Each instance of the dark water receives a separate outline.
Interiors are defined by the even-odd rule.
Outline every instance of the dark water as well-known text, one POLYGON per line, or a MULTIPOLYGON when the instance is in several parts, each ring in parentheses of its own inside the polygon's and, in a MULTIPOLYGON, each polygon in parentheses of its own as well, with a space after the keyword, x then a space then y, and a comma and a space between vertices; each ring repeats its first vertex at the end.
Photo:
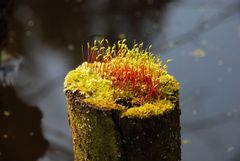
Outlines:
POLYGON ((173 58, 174 60, 169 66, 169 71, 181 82, 182 136, 183 141, 182 148, 182 161, 240 161, 240 103, 239 98, 240 84, 240 54, 240 4, 238 0, 135 0, 131 1, 89 0, 34 0, 20 0, 14 2, 12 15, 9 20, 9 44, 2 50, 0 75, 2 84, 0 90, 0 161, 73 161, 73 156, 70 131, 67 118, 65 98, 63 92, 63 79, 67 72, 81 63, 81 44, 106 36, 111 41, 115 41, 120 38, 126 37, 130 43, 135 40, 139 42, 143 41, 146 45, 153 44, 154 53, 161 55, 162 59, 173 58))

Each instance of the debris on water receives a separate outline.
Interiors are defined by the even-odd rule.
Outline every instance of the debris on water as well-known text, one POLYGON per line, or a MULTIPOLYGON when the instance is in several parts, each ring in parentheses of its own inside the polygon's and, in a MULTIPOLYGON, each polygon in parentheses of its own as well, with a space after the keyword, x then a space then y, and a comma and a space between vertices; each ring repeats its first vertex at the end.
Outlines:
POLYGON ((194 115, 198 114, 197 113, 197 110, 193 110, 192 113, 194 115))
POLYGON ((227 72, 231 73, 232 72, 232 68, 230 67, 228 67, 227 70, 227 72))
POLYGON ((30 136, 34 136, 34 132, 30 132, 29 134, 30 136))
POLYGON ((240 26, 239 24, 237 31, 238 29, 238 35, 240 39, 240 26))
POLYGON ((193 92, 197 95, 201 94, 200 93, 200 90, 198 89, 197 89, 193 92))
POLYGON ((28 26, 31 27, 33 27, 35 23, 34 22, 33 20, 29 20, 28 22, 28 26))
POLYGON ((158 23, 154 23, 152 26, 153 29, 157 29, 161 27, 160 26, 158 23))
POLYGON ((173 42, 169 42, 168 45, 169 48, 174 48, 175 47, 175 43, 173 42))
POLYGON ((236 113, 238 112, 238 109, 234 109, 233 112, 236 113))
POLYGON ((227 151, 230 152, 234 150, 234 146, 231 146, 227 148, 227 151))
POLYGON ((71 1, 69 0, 64 0, 65 3, 69 3, 71 1))
POLYGON ((158 9, 157 11, 156 9, 155 14, 157 17, 161 16, 161 13, 158 9))
POLYGON ((208 41, 206 40, 202 40, 200 41, 201 45, 206 46, 208 43, 208 41))
POLYGON ((67 48, 70 52, 71 51, 75 50, 75 46, 72 44, 68 44, 67 48))
POLYGON ((205 51, 201 48, 199 48, 195 49, 192 53, 192 57, 193 56, 197 58, 201 58, 206 56, 206 55, 205 51))
POLYGON ((12 114, 8 111, 5 111, 3 112, 4 116, 8 117, 12 114))
POLYGON ((4 139, 7 139, 8 137, 7 133, 6 135, 5 133, 3 136, 4 139))
POLYGON ((121 158, 121 153, 118 153, 117 157, 120 158, 121 158))
POLYGON ((219 59, 217 63, 220 67, 221 66, 223 65, 223 60, 219 59))
POLYGON ((126 37, 127 36, 123 33, 120 33, 118 36, 119 39, 125 39, 126 37))
POLYGON ((147 0, 147 4, 150 5, 152 5, 154 2, 154 0, 147 0))
POLYGON ((205 24, 204 25, 204 29, 208 29, 209 28, 209 24, 207 23, 205 24))
POLYGON ((32 31, 28 30, 25 32, 26 37, 27 36, 28 37, 32 35, 32 31))
POLYGON ((82 3, 84 1, 82 0, 76 0, 76 3, 82 3))
POLYGON ((183 106, 183 102, 181 100, 180 105, 181 106, 183 106))
POLYGON ((189 139, 182 139, 181 143, 182 141, 182 144, 190 144, 191 142, 191 140, 189 139))
POLYGON ((218 77, 217 80, 218 82, 222 82, 223 81, 222 77, 218 77))
POLYGON ((227 112, 227 116, 230 117, 232 116, 232 112, 227 112))

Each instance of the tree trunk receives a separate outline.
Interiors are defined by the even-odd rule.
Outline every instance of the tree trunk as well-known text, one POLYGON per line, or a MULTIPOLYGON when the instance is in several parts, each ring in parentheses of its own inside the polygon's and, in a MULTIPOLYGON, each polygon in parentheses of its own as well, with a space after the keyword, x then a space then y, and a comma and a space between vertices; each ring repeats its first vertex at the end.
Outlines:
POLYGON ((134 118, 120 117, 120 111, 114 110, 100 110, 100 109, 89 105, 83 102, 81 94, 78 92, 67 91, 66 94, 68 109, 69 120, 72 131, 72 133, 74 148, 75 161, 181 161, 181 147, 180 124, 180 110, 177 102, 175 109, 161 115, 147 118, 134 118))

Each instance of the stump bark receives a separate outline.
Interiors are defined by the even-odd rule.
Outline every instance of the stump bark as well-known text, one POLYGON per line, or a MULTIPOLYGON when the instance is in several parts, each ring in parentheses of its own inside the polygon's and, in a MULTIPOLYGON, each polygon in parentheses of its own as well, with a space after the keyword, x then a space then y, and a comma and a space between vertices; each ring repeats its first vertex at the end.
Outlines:
POLYGON ((177 103, 175 108, 170 111, 166 112, 162 115, 146 118, 136 118, 120 117, 120 111, 116 110, 103 110, 85 103, 83 101, 82 95, 78 92, 67 91, 66 96, 67 100, 69 121, 72 131, 75 161, 181 161, 181 146, 180 123, 180 111, 178 103, 177 103))

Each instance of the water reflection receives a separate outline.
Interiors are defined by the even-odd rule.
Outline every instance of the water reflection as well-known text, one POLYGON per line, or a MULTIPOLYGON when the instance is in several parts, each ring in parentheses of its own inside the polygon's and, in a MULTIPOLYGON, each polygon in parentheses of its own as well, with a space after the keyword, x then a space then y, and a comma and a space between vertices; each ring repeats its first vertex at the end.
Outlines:
MULTIPOLYGON (((12 16, 9 20, 9 41, 4 47, 9 59, 5 59, 5 64, 1 66, 1 70, 10 65, 12 70, 3 76, 8 78, 15 87, 7 88, 12 94, 4 96, 9 99, 15 96, 15 90, 22 99, 29 104, 37 105, 43 116, 42 123, 43 134, 49 143, 46 154, 37 160, 44 161, 62 161, 73 160, 70 129, 69 129, 62 86, 64 77, 68 71, 81 63, 81 44, 103 37, 109 38, 112 42, 118 39, 128 37, 130 44, 134 41, 144 41, 146 45, 153 44, 155 53, 160 53, 163 59, 173 58, 174 62, 169 65, 170 73, 174 74, 181 84, 182 129, 183 143, 183 160, 188 161, 216 160, 221 161, 231 160, 235 161, 240 160, 238 143, 240 134, 239 121, 239 114, 240 106, 238 97, 240 76, 237 72, 239 68, 239 41, 240 37, 239 4, 237 0, 228 1, 224 0, 211 1, 205 0, 200 1, 196 0, 135 0, 131 1, 97 0, 54 0, 50 1, 44 0, 33 1, 29 0, 20 0, 15 2, 12 16), (14 76, 9 78, 10 74, 14 76)), ((0 116, 1 120, 9 113, 0 116)), ((1 93, 1 97, 6 93, 1 93)))
MULTIPOLYGON (((63 48, 75 53, 73 56, 76 58, 81 50, 80 45, 88 41, 97 37, 107 37, 112 42, 126 37, 130 40, 143 41, 148 44, 150 40, 156 37, 155 33, 158 32, 162 33, 165 12, 169 4, 175 0, 167 0, 157 1, 153 0, 115 1, 107 0, 87 1, 83 0, 83 1, 64 0, 60 1, 54 0, 50 2, 45 0, 41 1, 34 1, 22 0, 17 2, 15 9, 15 16, 17 19, 17 23, 15 22, 17 32, 22 37, 27 37, 26 40, 32 41, 33 37, 37 37, 47 44, 51 44, 52 47, 63 48)), ((21 43, 25 41, 20 41, 21 43)))
POLYGON ((42 115, 38 108, 30 106, 21 100, 17 95, 13 87, 9 86, 5 87, 0 86, 0 146, 0 160, 5 161, 15 160, 34 161, 41 157, 45 152, 49 145, 47 141, 43 136, 41 124, 42 115))

